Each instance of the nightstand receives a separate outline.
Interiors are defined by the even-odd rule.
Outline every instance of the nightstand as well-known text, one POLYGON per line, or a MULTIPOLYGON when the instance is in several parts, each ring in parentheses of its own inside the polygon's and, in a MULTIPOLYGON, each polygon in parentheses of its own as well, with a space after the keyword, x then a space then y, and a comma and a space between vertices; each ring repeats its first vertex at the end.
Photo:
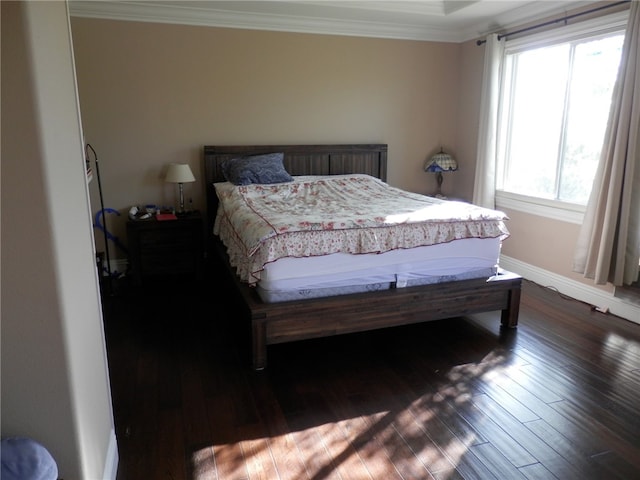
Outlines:
POLYGON ((127 231, 131 280, 134 286, 138 286, 155 281, 178 280, 196 281, 202 278, 204 267, 204 237, 202 217, 199 212, 193 212, 180 216, 175 220, 158 221, 155 217, 143 220, 129 220, 127 224, 127 231))

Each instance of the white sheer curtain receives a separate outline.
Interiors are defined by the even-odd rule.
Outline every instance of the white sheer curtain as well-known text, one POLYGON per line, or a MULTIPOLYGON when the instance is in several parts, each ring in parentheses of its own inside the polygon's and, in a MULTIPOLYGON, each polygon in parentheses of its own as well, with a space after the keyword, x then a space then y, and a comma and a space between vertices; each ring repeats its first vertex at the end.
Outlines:
POLYGON ((499 103, 500 73, 504 47, 497 34, 491 34, 486 37, 479 126, 476 165, 473 199, 474 204, 489 208, 495 208, 496 170, 497 138, 498 109, 499 103))
POLYGON ((592 278, 596 284, 612 283, 617 286, 628 285, 638 279, 640 251, 640 3, 633 1, 631 6, 617 81, 614 89, 611 108, 601 156, 574 256, 574 271, 581 273, 587 278, 592 278))

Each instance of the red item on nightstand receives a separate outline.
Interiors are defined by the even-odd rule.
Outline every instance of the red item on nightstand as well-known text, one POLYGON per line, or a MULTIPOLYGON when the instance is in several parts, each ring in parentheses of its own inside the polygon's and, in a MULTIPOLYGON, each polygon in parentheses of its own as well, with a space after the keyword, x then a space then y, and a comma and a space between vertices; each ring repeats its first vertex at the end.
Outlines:
POLYGON ((173 220, 177 220, 177 216, 175 214, 171 213, 158 213, 160 214, 156 214, 156 219, 159 221, 173 220))

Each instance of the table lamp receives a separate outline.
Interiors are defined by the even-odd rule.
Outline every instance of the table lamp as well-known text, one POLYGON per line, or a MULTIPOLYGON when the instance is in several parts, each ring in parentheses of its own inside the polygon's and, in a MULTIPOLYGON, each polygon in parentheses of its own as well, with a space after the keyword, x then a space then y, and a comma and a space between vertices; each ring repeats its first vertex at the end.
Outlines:
POLYGON ((188 164, 171 163, 168 168, 165 179, 166 182, 171 183, 178 183, 179 187, 180 203, 180 208, 179 213, 185 214, 184 205, 183 183, 195 182, 195 178, 188 164))
POLYGON ((438 189, 436 195, 437 198, 445 198, 442 194, 441 187, 443 180, 442 172, 453 171, 457 170, 458 166, 456 160, 449 154, 444 152, 441 146, 440 152, 431 157, 425 164, 424 171, 426 172, 437 173, 436 177, 438 189))

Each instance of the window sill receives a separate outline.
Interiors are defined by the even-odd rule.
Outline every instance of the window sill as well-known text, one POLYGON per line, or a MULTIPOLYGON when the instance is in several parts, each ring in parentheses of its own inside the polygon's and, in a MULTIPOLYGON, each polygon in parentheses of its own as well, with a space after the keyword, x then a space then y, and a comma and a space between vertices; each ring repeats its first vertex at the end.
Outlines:
POLYGON ((511 209, 531 214, 575 224, 582 224, 583 219, 586 208, 585 206, 527 196, 503 191, 496 191, 496 207, 500 209, 511 209))

